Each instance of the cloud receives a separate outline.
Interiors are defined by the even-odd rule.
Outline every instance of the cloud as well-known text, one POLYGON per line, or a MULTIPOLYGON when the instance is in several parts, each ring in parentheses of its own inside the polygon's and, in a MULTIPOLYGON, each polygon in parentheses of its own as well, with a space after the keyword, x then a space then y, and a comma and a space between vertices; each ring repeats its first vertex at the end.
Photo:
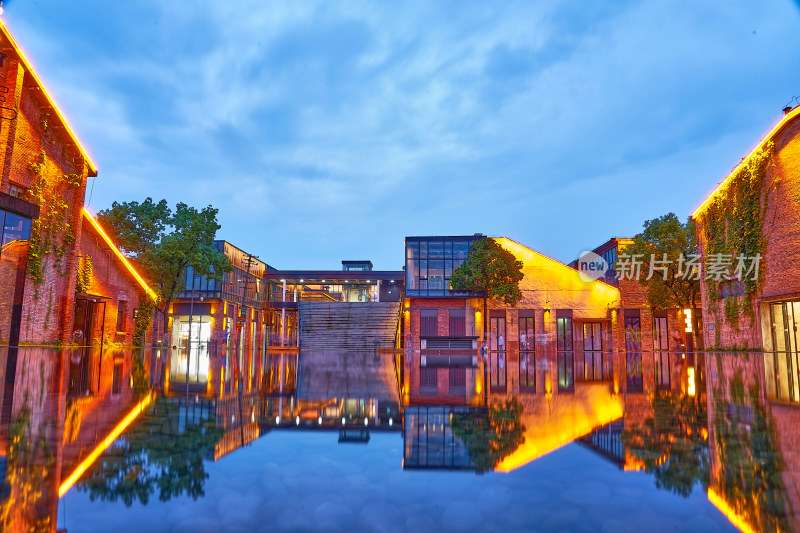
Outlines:
POLYGON ((377 266, 398 268, 404 234, 468 233, 506 234, 554 256, 569 260, 591 235, 602 243, 608 236, 636 232, 644 220, 673 210, 684 216, 765 131, 800 85, 800 43, 794 36, 799 10, 792 4, 762 6, 657 2, 515 2, 498 5, 447 2, 407 4, 215 2, 194 3, 96 2, 66 6, 53 0, 12 5, 5 16, 101 167, 92 202, 99 207, 120 200, 154 196, 219 207, 224 237, 278 266, 335 266, 342 257, 371 257, 377 266))

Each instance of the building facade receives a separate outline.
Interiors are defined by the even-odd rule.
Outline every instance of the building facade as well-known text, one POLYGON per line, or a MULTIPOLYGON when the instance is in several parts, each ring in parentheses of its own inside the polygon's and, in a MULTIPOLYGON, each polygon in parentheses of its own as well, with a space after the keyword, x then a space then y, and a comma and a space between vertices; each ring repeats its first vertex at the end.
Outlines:
POLYGON ((71 296, 74 292, 78 243, 87 176, 97 176, 96 168, 23 53, 4 25, 0 21, 0 166, 0 192, 18 198, 39 208, 38 218, 31 220, 30 234, 22 307, 20 342, 42 344, 68 341, 73 320, 74 307, 71 296))
POLYGON ((600 281, 584 282, 574 269, 507 238, 494 239, 523 263, 522 298, 513 308, 493 300, 488 301, 487 317, 483 316, 483 300, 476 295, 450 290, 449 277, 466 259, 471 243, 483 235, 457 237, 407 237, 406 242, 406 295, 403 312, 403 399, 409 403, 481 405, 484 400, 484 386, 490 398, 532 395, 548 396, 574 392, 576 381, 612 381, 614 369, 611 356, 612 312, 619 298, 619 289, 600 281), (484 321, 488 321, 486 342, 483 338, 484 321), (485 355, 479 350, 485 345, 485 355))

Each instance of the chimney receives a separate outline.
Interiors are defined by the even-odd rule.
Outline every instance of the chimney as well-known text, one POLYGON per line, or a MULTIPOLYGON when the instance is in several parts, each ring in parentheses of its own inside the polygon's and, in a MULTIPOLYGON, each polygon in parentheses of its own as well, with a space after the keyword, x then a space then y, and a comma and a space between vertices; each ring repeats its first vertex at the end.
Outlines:
POLYGON ((787 105, 787 106, 783 108, 784 115, 788 115, 793 109, 793 107, 789 105, 787 105))

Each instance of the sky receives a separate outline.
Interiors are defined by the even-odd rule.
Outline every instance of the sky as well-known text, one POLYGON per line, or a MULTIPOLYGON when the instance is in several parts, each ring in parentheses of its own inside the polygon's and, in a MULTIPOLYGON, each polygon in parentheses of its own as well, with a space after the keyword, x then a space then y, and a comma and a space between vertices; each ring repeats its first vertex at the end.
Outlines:
POLYGON ((502 235, 565 262, 615 236, 633 236, 645 221, 673 211, 685 219, 782 116, 782 108, 800 94, 800 9, 798 1, 640 1, 410 2, 122 1, 5 0, 3 18, 99 168, 98 178, 90 179, 86 200, 92 212, 109 207, 113 201, 143 201, 146 197, 219 208, 220 237, 280 269, 338 269, 342 259, 371 259, 378 270, 400 270, 405 235, 502 235))

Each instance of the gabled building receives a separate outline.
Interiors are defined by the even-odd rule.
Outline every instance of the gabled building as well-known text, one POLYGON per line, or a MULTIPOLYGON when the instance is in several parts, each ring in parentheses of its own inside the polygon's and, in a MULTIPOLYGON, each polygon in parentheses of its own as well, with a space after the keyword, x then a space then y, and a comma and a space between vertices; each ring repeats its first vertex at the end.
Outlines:
POLYGON ((8 338, 2 332, 0 342, 50 343, 70 341, 74 310, 72 295, 75 289, 77 253, 87 176, 97 176, 96 167, 20 48, 4 24, 0 20, 0 170, 0 214, 5 218, 3 252, 6 271, 15 265, 27 275, 15 278, 14 289, 0 294, 0 317, 3 308, 16 307, 19 319, 6 318, 1 320, 14 323, 14 333, 8 338), (13 254, 13 265, 7 264, 13 254), (16 340, 17 327, 21 336, 16 340))
POLYGON ((548 397, 554 394, 574 393, 576 382, 607 381, 610 386, 614 373, 611 344, 613 313, 619 298, 619 289, 600 281, 585 282, 574 269, 507 238, 495 238, 497 242, 523 263, 522 299, 514 308, 490 299, 487 317, 482 316, 483 300, 478 295, 452 290, 448 284, 452 272, 465 261, 471 244, 483 235, 477 234, 472 236, 406 237, 406 293, 403 316, 404 400, 411 403, 482 405, 486 386, 490 398, 526 395, 548 397), (487 319, 488 326, 485 381, 480 348, 484 345, 483 326, 487 319))

